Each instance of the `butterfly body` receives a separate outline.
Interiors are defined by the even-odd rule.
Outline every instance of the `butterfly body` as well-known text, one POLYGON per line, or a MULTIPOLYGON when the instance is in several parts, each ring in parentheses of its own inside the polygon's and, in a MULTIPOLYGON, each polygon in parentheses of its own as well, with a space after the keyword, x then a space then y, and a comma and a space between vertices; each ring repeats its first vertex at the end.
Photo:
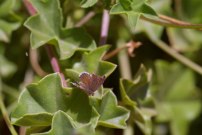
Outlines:
POLYGON ((93 95, 95 91, 99 89, 102 84, 103 84, 105 80, 105 76, 98 76, 94 74, 91 74, 86 72, 82 72, 79 76, 80 81, 75 83, 71 83, 75 86, 83 90, 89 95, 93 95))

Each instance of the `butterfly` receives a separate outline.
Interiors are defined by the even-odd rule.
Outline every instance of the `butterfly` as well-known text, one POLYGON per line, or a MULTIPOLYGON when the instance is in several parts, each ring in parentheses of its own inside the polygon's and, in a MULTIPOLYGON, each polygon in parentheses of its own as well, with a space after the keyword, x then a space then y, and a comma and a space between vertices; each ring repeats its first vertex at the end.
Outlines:
POLYGON ((105 80, 105 76, 100 76, 93 74, 88 73, 86 72, 82 72, 79 76, 80 81, 79 82, 71 83, 75 86, 81 89, 88 95, 94 95, 94 92, 99 89, 102 84, 103 84, 105 80))

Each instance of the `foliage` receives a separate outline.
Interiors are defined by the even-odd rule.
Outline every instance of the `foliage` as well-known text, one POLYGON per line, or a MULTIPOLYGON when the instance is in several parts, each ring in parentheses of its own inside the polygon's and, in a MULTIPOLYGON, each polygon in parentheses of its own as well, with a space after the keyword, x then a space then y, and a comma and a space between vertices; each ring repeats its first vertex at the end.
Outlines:
MULTIPOLYGON (((0 134, 23 135, 15 129, 25 130, 27 135, 65 135, 69 134, 90 135, 113 135, 117 134, 130 135, 136 134, 145 135, 200 135, 202 123, 202 89, 201 81, 202 69, 202 62, 200 58, 202 47, 201 32, 202 26, 200 0, 189 1, 155 0, 34 0, 2 0, 0 4, 0 117, 0 134), (72 85, 81 80, 80 75, 84 72, 101 76, 107 79, 93 95, 88 95, 82 90, 72 85), (131 57, 133 52, 136 57, 131 57)), ((88 79, 83 82, 88 84, 88 79)), ((92 80, 96 84, 97 80, 92 80)))

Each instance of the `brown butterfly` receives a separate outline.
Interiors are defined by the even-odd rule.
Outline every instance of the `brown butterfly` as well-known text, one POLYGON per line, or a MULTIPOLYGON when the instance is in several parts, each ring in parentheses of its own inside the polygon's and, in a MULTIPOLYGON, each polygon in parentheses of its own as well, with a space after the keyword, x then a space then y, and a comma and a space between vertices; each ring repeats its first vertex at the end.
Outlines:
POLYGON ((105 76, 100 76, 93 74, 88 73, 86 72, 82 72, 79 76, 80 81, 75 83, 71 83, 75 86, 83 90, 85 90, 83 91, 89 95, 94 95, 94 92, 98 89, 99 89, 102 84, 103 84, 105 80, 105 76))

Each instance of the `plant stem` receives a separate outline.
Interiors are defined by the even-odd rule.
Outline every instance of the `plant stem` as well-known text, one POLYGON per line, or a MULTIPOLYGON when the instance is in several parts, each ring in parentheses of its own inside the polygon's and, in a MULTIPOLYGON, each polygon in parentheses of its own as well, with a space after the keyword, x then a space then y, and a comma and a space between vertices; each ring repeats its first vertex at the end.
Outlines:
POLYGON ((156 24, 169 27, 176 27, 180 28, 195 29, 202 30, 202 24, 193 24, 177 20, 173 18, 162 15, 159 15, 159 19, 150 18, 146 16, 142 15, 141 14, 140 18, 146 21, 156 24))
POLYGON ((99 44, 101 45, 106 44, 107 39, 108 35, 109 24, 110 22, 109 11, 105 9, 103 12, 102 21, 101 32, 100 36, 100 40, 99 44))
POLYGON ((27 11, 28 11, 30 15, 32 15, 36 14, 36 10, 34 8, 28 0, 23 0, 23 2, 24 4, 27 9, 27 11))
POLYGON ((106 60, 116 55, 121 51, 127 48, 127 46, 121 46, 123 47, 118 47, 114 50, 110 52, 105 55, 104 56, 102 59, 102 60, 106 60))
POLYGON ((9 117, 6 110, 5 106, 3 102, 2 96, 0 96, 0 108, 4 119, 12 135, 18 135, 16 131, 12 125, 9 119, 9 117))
POLYGON ((51 63, 52 69, 53 67, 54 72, 56 72, 60 73, 60 78, 61 76, 62 83, 64 87, 67 87, 66 81, 63 73, 61 73, 61 72, 58 60, 57 59, 55 56, 53 51, 51 45, 46 45, 45 48, 51 63))
POLYGON ((33 69, 36 73, 38 75, 42 77, 47 75, 48 73, 45 72, 40 66, 38 61, 38 57, 37 50, 35 49, 31 49, 30 47, 29 52, 30 55, 29 56, 30 63, 33 69))
POLYGON ((21 127, 19 130, 19 135, 26 135, 26 127, 21 127))
POLYGON ((11 123, 9 119, 9 117, 5 106, 3 102, 3 97, 1 92, 2 90, 2 86, 1 77, 0 79, 0 109, 2 113, 4 119, 8 127, 8 128, 10 131, 12 135, 18 135, 15 129, 11 123))
POLYGON ((161 19, 169 22, 174 24, 181 25, 194 25, 188 22, 183 22, 185 21, 178 20, 174 18, 172 18, 168 16, 162 15, 160 13, 159 18, 161 19))
MULTIPOLYGON (((125 52, 127 51, 121 51, 118 55, 119 66, 121 75, 121 77, 127 79, 131 80, 132 79, 132 75, 131 70, 129 58, 127 53, 125 52)), ((125 46, 122 46, 126 44, 123 40, 119 40, 117 44, 117 48, 121 48, 125 46)))
POLYGON ((181 17, 183 13, 182 12, 182 0, 174 0, 175 9, 174 7, 176 13, 178 14, 176 15, 181 17))
POLYGON ((76 27, 80 27, 90 20, 94 15, 95 17, 95 12, 94 11, 90 11, 87 15, 82 18, 75 26, 76 27))
POLYGON ((150 37, 150 40, 158 47, 174 58, 180 62, 193 70, 201 75, 202 75, 202 67, 195 63, 190 60, 182 55, 179 54, 179 53, 172 49, 173 48, 168 47, 168 45, 162 41, 158 39, 155 39, 150 37))
POLYGON ((116 55, 121 51, 127 49, 128 53, 129 56, 134 57, 133 51, 138 48, 138 47, 142 45, 141 42, 137 42, 131 41, 127 43, 123 46, 119 47, 114 50, 110 52, 105 55, 104 56, 102 59, 105 60, 110 58, 116 55))

